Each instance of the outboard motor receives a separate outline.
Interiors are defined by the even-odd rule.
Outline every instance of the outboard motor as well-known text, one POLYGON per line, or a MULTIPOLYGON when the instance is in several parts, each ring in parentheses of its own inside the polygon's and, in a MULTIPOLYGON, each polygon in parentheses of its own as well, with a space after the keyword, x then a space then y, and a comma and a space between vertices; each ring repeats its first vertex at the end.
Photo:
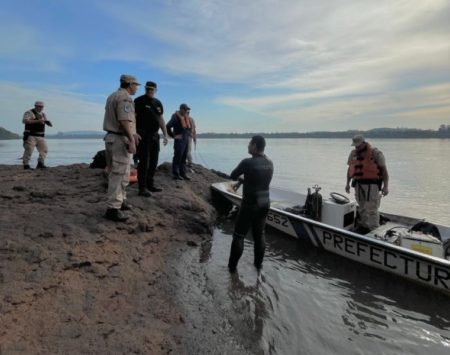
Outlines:
POLYGON ((315 192, 311 194, 311 188, 308 188, 308 192, 305 203, 304 208, 307 217, 308 217, 317 221, 321 221, 322 207, 322 197, 320 193, 319 192, 322 188, 317 185, 313 186, 315 192))

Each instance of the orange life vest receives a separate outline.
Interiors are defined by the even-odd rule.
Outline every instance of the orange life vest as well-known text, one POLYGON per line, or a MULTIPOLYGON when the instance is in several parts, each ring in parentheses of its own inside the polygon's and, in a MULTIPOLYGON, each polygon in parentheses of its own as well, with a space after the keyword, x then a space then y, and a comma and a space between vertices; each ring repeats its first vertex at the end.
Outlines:
POLYGON ((380 168, 376 162, 374 158, 374 149, 369 145, 371 144, 366 143, 366 148, 361 151, 353 150, 351 154, 352 155, 349 166, 349 176, 356 180, 381 180, 381 173, 380 168))
POLYGON ((131 184, 135 183, 139 180, 136 179, 138 178, 137 175, 137 169, 133 169, 135 168, 131 169, 130 168, 129 183, 131 184))
POLYGON ((179 118, 183 129, 190 129, 191 127, 191 122, 189 116, 186 116, 188 117, 182 115, 178 112, 177 111, 177 115, 179 118))

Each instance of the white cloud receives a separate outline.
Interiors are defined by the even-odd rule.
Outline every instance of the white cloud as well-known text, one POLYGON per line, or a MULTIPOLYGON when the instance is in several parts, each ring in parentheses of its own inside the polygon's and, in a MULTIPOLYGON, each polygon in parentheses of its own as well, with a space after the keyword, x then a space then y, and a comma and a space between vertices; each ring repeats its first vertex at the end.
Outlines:
MULTIPOLYGON (((42 70, 62 70, 63 60, 72 57, 76 52, 83 53, 83 59, 100 61, 109 60, 133 67, 159 68, 170 74, 188 74, 207 83, 218 83, 216 104, 230 107, 235 112, 254 113, 256 117, 266 116, 268 122, 287 124, 294 130, 304 131, 319 123, 326 129, 350 128, 357 124, 372 128, 387 123, 406 126, 412 122, 407 117, 415 117, 414 123, 421 127, 435 127, 437 122, 447 123, 450 103, 442 97, 449 96, 450 68, 450 22, 448 18, 450 4, 449 0, 337 0, 331 2, 327 0, 268 0, 252 1, 230 0, 138 1, 132 6, 122 1, 110 1, 107 6, 95 5, 95 11, 99 11, 99 35, 94 43, 82 37, 67 47, 54 36, 49 37, 27 25, 14 23, 15 41, 0 40, 0 55, 4 58, 17 59, 17 68, 29 68, 25 54, 28 49, 42 70), (221 87, 222 83, 235 85, 237 91, 230 95, 221 87), (117 31, 111 33, 112 23, 117 31), (47 43, 43 47, 35 43, 47 43)), ((20 104, 35 101, 35 94, 48 93, 48 99, 61 98, 52 106, 61 108, 57 115, 63 117, 69 112, 83 110, 77 116, 88 129, 92 127, 90 111, 98 116, 104 107, 81 95, 49 88, 25 94, 22 87, 11 100, 20 104)), ((6 21, 0 28, 3 33, 11 33, 6 21)), ((68 120, 66 129, 73 129, 74 122, 68 120)), ((7 90, 3 84, 0 92, 7 90)))

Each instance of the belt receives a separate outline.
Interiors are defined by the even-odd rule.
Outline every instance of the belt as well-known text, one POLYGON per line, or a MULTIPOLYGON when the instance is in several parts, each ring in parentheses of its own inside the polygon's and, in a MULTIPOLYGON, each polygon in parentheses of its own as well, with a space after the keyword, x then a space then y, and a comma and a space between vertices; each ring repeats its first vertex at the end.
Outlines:
POLYGON ((367 185, 374 184, 379 184, 383 181, 380 179, 355 179, 356 183, 359 184, 369 184, 367 185))
POLYGON ((23 133, 29 136, 44 137, 45 135, 44 133, 38 132, 30 132, 26 131, 23 133))
POLYGON ((108 134, 113 134, 122 136, 126 136, 124 135, 126 134, 117 132, 111 131, 107 131, 108 134))

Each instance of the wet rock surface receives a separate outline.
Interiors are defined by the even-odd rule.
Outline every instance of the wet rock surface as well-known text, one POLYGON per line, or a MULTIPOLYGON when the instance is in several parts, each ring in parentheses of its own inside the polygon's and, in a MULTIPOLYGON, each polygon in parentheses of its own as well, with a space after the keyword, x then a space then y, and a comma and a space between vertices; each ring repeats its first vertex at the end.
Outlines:
MULTIPOLYGON (((84 164, 37 170, 25 170, 20 166, 0 166, 0 354, 145 354, 190 353, 192 348, 199 353, 216 352, 228 343, 228 353, 239 353, 238 347, 220 314, 215 314, 212 306, 206 302, 197 305, 196 315, 186 314, 183 295, 177 294, 180 282, 186 282, 185 277, 179 270, 188 270, 192 288, 202 292, 201 266, 196 255, 200 254, 202 245, 210 241, 212 228, 216 219, 216 212, 210 201, 210 183, 222 179, 208 170, 196 165, 191 181, 175 181, 171 179, 169 163, 158 168, 154 183, 164 190, 146 198, 137 195, 137 186, 128 186, 128 202, 133 208, 127 223, 116 223, 104 219, 106 186, 102 170, 89 168, 84 164)), ((192 301, 189 294, 186 299, 192 301)))

